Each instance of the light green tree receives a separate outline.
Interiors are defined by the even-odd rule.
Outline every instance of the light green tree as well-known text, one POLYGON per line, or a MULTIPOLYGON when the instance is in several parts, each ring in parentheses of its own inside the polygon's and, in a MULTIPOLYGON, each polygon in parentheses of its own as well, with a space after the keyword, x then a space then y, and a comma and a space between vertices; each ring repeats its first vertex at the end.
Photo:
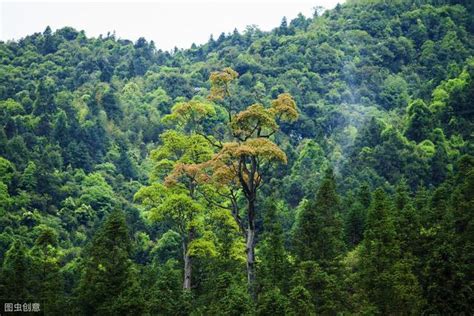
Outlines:
POLYGON ((248 284, 251 295, 255 298, 255 260, 257 200, 258 192, 262 185, 265 173, 264 166, 277 162, 286 163, 287 159, 282 149, 270 139, 279 131, 278 121, 292 121, 297 119, 298 115, 296 104, 291 95, 287 93, 280 94, 268 107, 258 103, 249 106, 240 112, 233 102, 232 83, 239 75, 231 68, 226 68, 221 71, 211 72, 210 79, 211 86, 209 99, 218 104, 213 104, 209 107, 189 103, 185 105, 173 108, 171 116, 175 120, 186 123, 188 131, 203 137, 218 151, 206 166, 208 178, 204 180, 215 184, 219 187, 225 187, 223 195, 230 201, 232 214, 244 233, 246 240, 247 272, 248 284), (203 129, 205 119, 214 112, 216 108, 224 111, 227 123, 227 129, 216 131, 212 135, 208 135, 203 129), (241 194, 245 198, 246 227, 242 224, 237 204, 237 194, 241 194))
POLYGON ((181 239, 184 267, 184 276, 183 287, 186 291, 191 289, 192 273, 192 257, 200 255, 215 255, 216 251, 210 232, 205 226, 206 208, 204 202, 198 193, 200 182, 198 178, 201 176, 201 164, 209 160, 212 155, 212 149, 206 139, 199 135, 195 134, 189 137, 177 131, 169 130, 161 135, 162 145, 151 153, 151 157, 154 163, 154 167, 151 174, 151 185, 142 188, 135 194, 135 199, 147 207, 151 220, 169 222, 173 230, 179 234, 181 239))

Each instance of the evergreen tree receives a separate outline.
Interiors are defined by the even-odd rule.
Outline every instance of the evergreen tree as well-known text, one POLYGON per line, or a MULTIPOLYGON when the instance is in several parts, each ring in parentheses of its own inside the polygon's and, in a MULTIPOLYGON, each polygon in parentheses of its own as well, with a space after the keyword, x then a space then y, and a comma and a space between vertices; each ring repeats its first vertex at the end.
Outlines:
POLYGON ((280 289, 275 287, 275 288, 269 290, 262 294, 259 298, 258 302, 257 315, 260 316, 273 316, 282 315, 280 316, 286 315, 287 304, 288 304, 286 297, 281 293, 280 289))
MULTIPOLYGON (((345 303, 344 285, 340 263, 338 261, 344 250, 344 236, 340 211, 339 198, 337 194, 334 176, 332 169, 328 169, 317 193, 315 201, 306 204, 299 215, 293 239, 294 249, 299 262, 296 273, 293 279, 294 288, 301 286, 307 289, 311 294, 313 303, 317 314, 331 314, 345 310, 345 303)), ((305 306, 311 310, 311 305, 309 301, 305 306)))
POLYGON ((474 157, 466 155, 459 159, 457 166, 458 171, 455 180, 458 185, 454 190, 452 198, 455 235, 454 240, 456 252, 456 265, 459 269, 457 274, 462 277, 457 287, 459 290, 457 306, 460 313, 470 314, 474 313, 474 272, 471 265, 474 261, 474 157), (465 282, 465 280, 471 280, 471 282, 465 282))
POLYGON ((141 281, 142 285, 148 286, 144 292, 146 303, 146 309, 153 315, 185 315, 186 311, 184 303, 182 299, 182 272, 179 268, 179 264, 175 259, 171 259, 162 264, 153 264, 145 269, 141 281), (152 280, 151 284, 148 283, 152 280))
POLYGON ((79 287, 79 296, 84 313, 89 315, 98 314, 104 315, 129 314, 139 314, 142 309, 142 297, 137 282, 133 266, 130 258, 132 246, 125 220, 125 217, 122 211, 113 211, 107 218, 102 226, 95 236, 90 246, 84 259, 84 268, 79 287))
POLYGON ((54 113, 56 109, 56 106, 54 100, 55 87, 56 87, 55 83, 53 79, 48 77, 39 82, 37 86, 35 91, 36 97, 35 101, 33 105, 33 114, 38 115, 36 116, 48 115, 48 117, 54 113))
POLYGON ((42 53, 46 55, 55 52, 57 48, 55 38, 50 27, 51 26, 47 26, 43 33, 43 40, 41 50, 42 53))
POLYGON ((367 217, 367 228, 364 235, 364 240, 362 244, 360 264, 360 280, 361 286, 370 303, 374 306, 377 313, 382 315, 399 313, 404 314, 418 313, 422 305, 421 291, 416 277, 412 271, 412 261, 401 258, 400 245, 397 239, 392 212, 392 207, 383 189, 377 189, 374 194, 373 201, 367 217))
POLYGON ((448 167, 449 163, 448 150, 446 145, 446 141, 445 136, 442 129, 436 128, 433 132, 433 140, 435 147, 435 152, 431 159, 431 166, 432 184, 437 186, 441 184, 447 177, 448 173, 448 167))
POLYGON ((31 252, 32 256, 32 266, 31 281, 35 292, 44 304, 45 312, 49 315, 61 315, 65 306, 65 301, 63 283, 63 277, 60 271, 60 253, 57 248, 58 238, 58 233, 53 229, 42 224, 34 228, 39 232, 33 248, 31 252))
POLYGON ((332 169, 328 169, 317 193, 315 201, 307 203, 299 215, 293 239, 294 249, 299 261, 314 260, 324 267, 329 267, 333 262, 337 256, 342 254, 344 247, 342 224, 340 216, 340 207, 339 198, 337 194, 334 176, 332 169))
POLYGON ((315 308, 312 302, 312 298, 310 292, 303 286, 299 285, 294 287, 289 294, 289 303, 287 311, 287 315, 296 316, 311 316, 315 315, 315 308))
POLYGON ((418 99, 410 104, 408 108, 409 119, 407 128, 406 132, 406 136, 410 139, 419 142, 429 138, 433 127, 433 116, 431 111, 422 100, 418 99))
POLYGON ((255 306, 248 292, 246 283, 236 279, 230 272, 223 272, 218 278, 215 289, 210 291, 212 297, 219 297, 219 299, 217 300, 210 298, 211 305, 206 310, 207 314, 212 315, 231 315, 235 316, 244 315, 250 315, 255 314, 255 306))
POLYGON ((279 217, 278 208, 278 204, 274 199, 270 198, 264 207, 266 211, 264 222, 264 232, 262 235, 262 242, 259 251, 259 256, 261 260, 261 264, 259 266, 259 282, 264 289, 264 291, 274 288, 278 288, 283 292, 287 291, 288 280, 291 272, 291 266, 286 253, 285 248, 284 232, 279 217))
POLYGON ((20 179, 20 186, 24 189, 28 191, 33 191, 36 189, 37 185, 37 169, 36 165, 33 161, 29 161, 20 179))
POLYGON ((281 35, 288 35, 289 32, 287 18, 285 17, 283 17, 281 23, 280 22, 280 27, 278 29, 278 34, 281 35))
POLYGON ((314 307, 316 315, 332 315, 346 312, 348 307, 348 300, 345 282, 341 270, 337 265, 330 270, 324 269, 315 261, 306 261, 300 263, 296 272, 292 280, 293 288, 289 295, 302 295, 300 303, 311 312, 314 307), (307 300, 305 289, 311 295, 311 299, 307 300))
POLYGON ((420 250, 419 239, 420 241, 421 221, 419 214, 414 206, 409 192, 409 188, 406 182, 402 181, 396 188, 395 199, 394 218, 395 216, 394 223, 396 232, 396 236, 399 241, 401 254, 405 256, 415 256, 419 254, 420 250))
POLYGON ((472 189, 473 185, 472 167, 474 163, 471 156, 463 156, 458 163, 458 173, 454 179, 459 184, 454 192, 450 192, 449 181, 440 186, 433 194, 429 207, 423 217, 424 226, 422 232, 422 255, 423 265, 421 278, 425 297, 427 301, 426 312, 434 314, 445 314, 472 313, 473 289, 472 282, 465 282, 472 274, 472 255, 470 251, 473 247, 472 237, 473 205, 472 189))
POLYGON ((0 295, 7 299, 27 299, 32 297, 36 293, 32 293, 31 284, 29 277, 29 271, 31 264, 31 258, 29 255, 25 246, 21 240, 14 240, 9 249, 6 253, 3 262, 0 281, 0 295))
POLYGON ((423 261, 423 267, 421 280, 424 292, 424 296, 427 300, 427 312, 431 313, 450 314, 455 313, 457 308, 456 304, 458 301, 457 285, 460 281, 456 272, 455 261, 455 253, 453 241, 454 236, 453 225, 452 210, 449 206, 449 195, 446 186, 440 186, 433 194, 426 214, 424 214, 423 220, 424 226, 422 232, 422 246, 425 251, 423 261))
POLYGON ((69 128, 66 113, 62 110, 60 110, 56 116, 54 126, 52 132, 52 136, 62 147, 66 147, 70 140, 69 132, 69 128))
POLYGON ((360 187, 356 197, 350 200, 348 204, 348 212, 345 219, 345 232, 347 241, 351 246, 355 246, 361 242, 363 238, 365 227, 366 216, 368 208, 370 204, 370 194, 369 187, 366 183, 360 187))

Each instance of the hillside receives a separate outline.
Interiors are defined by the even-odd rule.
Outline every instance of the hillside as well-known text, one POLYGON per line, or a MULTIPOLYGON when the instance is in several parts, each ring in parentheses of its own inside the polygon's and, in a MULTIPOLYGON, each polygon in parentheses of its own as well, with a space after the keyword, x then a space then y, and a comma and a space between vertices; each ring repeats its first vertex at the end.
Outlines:
POLYGON ((0 297, 42 302, 47 315, 70 314, 218 315, 420 314, 473 314, 474 118, 474 10, 469 1, 352 1, 307 19, 302 14, 267 33, 250 26, 242 34, 236 31, 187 49, 165 52, 143 38, 133 42, 110 35, 93 38, 70 27, 36 33, 20 40, 0 43, 0 297))

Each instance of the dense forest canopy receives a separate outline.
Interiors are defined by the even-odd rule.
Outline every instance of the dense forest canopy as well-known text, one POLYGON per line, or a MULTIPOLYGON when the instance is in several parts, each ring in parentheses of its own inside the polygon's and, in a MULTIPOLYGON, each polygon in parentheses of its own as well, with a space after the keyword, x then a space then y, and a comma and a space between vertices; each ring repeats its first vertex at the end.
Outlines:
POLYGON ((133 42, 111 35, 88 38, 84 32, 66 26, 53 32, 50 27, 17 41, 0 42, 0 297, 15 303, 19 300, 41 302, 46 315, 320 315, 350 314, 387 315, 468 315, 474 313, 474 106, 474 5, 469 1, 404 1, 354 0, 308 18, 301 15, 266 33, 254 27, 209 39, 206 44, 165 52, 143 38, 133 42))

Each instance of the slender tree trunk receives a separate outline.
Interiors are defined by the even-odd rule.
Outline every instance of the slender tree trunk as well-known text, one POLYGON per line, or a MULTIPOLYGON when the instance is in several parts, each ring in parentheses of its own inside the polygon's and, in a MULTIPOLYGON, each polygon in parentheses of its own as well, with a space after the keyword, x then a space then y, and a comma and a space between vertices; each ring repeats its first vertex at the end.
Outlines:
POLYGON ((251 198, 248 202, 248 227, 246 237, 246 245, 247 263, 247 267, 248 287, 249 293, 254 300, 256 299, 255 282, 255 254, 254 250, 255 246, 255 200, 251 198))
POLYGON ((183 248, 184 268, 184 274, 183 289, 186 290, 191 290, 191 286, 192 266, 191 258, 189 255, 187 251, 187 245, 185 241, 183 241, 183 248))

